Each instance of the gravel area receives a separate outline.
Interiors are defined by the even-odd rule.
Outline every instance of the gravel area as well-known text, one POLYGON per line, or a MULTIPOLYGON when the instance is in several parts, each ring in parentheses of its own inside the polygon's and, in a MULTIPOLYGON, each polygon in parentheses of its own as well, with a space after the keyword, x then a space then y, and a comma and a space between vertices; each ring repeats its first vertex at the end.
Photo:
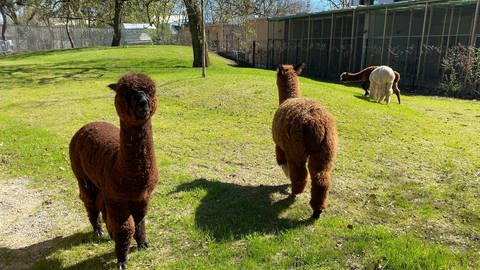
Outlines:
POLYGON ((85 222, 86 217, 82 218, 81 213, 68 209, 64 202, 58 201, 53 201, 47 192, 35 190, 28 188, 29 179, 22 177, 14 179, 0 179, 0 259, 7 258, 4 260, 0 260, 0 269, 22 269, 45 257, 59 244, 61 240, 88 226, 85 222))

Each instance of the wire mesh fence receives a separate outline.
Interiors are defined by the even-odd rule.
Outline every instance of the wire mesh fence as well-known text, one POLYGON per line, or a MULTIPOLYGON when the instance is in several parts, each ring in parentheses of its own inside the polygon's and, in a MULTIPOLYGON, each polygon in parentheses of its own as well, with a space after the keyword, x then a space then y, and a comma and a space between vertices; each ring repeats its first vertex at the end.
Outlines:
MULTIPOLYGON (((41 26, 8 25, 6 33, 6 39, 12 41, 12 50, 17 52, 28 51, 48 50, 57 49, 71 48, 71 46, 64 26, 49 26, 51 27, 41 26)), ((108 46, 111 44, 113 33, 112 29, 105 28, 70 27, 70 30, 72 38, 76 47, 108 46)))
POLYGON ((339 74, 344 71, 358 71, 365 67, 373 65, 388 65, 401 73, 401 84, 406 87, 431 89, 439 86, 443 77, 442 60, 450 47, 476 45, 480 38, 479 20, 476 14, 478 1, 408 1, 410 2, 375 6, 362 6, 336 11, 305 15, 269 19, 268 30, 267 68, 272 68, 281 63, 307 63, 305 73, 317 77, 332 80, 338 80, 339 74))

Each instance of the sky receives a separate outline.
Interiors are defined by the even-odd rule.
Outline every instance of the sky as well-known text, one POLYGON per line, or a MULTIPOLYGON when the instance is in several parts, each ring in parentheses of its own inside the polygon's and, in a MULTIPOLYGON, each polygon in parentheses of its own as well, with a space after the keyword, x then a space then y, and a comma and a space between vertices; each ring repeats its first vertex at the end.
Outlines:
POLYGON ((320 0, 310 0, 310 6, 311 12, 317 12, 324 11, 328 9, 328 4, 327 6, 326 1, 320 0))
POLYGON ((326 11, 330 9, 330 5, 329 5, 327 0, 308 0, 306 1, 310 1, 310 6, 311 12, 317 12, 326 11))

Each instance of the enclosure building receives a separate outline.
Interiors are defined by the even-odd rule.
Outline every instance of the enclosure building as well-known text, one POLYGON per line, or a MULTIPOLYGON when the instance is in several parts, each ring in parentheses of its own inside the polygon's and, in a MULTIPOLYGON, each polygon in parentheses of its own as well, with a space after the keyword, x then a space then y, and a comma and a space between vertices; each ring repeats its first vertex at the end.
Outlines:
POLYGON ((253 19, 241 25, 229 24, 217 24, 207 25, 206 32, 209 49, 217 52, 221 54, 237 61, 237 62, 261 68, 267 68, 267 47, 268 25, 267 19, 253 19))
POLYGON ((435 0, 431 1, 410 1, 368 6, 357 6, 340 10, 295 16, 268 19, 267 67, 272 68, 281 63, 298 63, 303 62, 307 64, 306 73, 312 76, 332 80, 338 80, 339 74, 344 71, 357 71, 370 65, 388 65, 401 73, 401 84, 408 87, 425 88, 436 87, 442 78, 441 62, 448 49, 456 45, 471 46, 480 45, 480 31, 478 15, 480 1, 456 1, 435 0))
POLYGON ((121 32, 122 30, 121 40, 121 44, 126 45, 136 45, 149 44, 153 44, 151 33, 148 31, 156 29, 155 26, 145 23, 122 23, 121 32))

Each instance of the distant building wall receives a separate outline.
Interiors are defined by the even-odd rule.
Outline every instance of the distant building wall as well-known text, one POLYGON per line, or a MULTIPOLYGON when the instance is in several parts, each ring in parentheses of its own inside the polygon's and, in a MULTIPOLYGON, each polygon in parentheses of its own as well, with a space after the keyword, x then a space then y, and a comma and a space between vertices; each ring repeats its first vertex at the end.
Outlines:
POLYGON ((208 25, 206 28, 206 32, 209 49, 225 55, 238 61, 244 63, 257 67, 266 68, 267 60, 267 45, 268 23, 267 19, 257 19, 255 20, 251 20, 243 25, 234 25, 224 24, 208 25))

